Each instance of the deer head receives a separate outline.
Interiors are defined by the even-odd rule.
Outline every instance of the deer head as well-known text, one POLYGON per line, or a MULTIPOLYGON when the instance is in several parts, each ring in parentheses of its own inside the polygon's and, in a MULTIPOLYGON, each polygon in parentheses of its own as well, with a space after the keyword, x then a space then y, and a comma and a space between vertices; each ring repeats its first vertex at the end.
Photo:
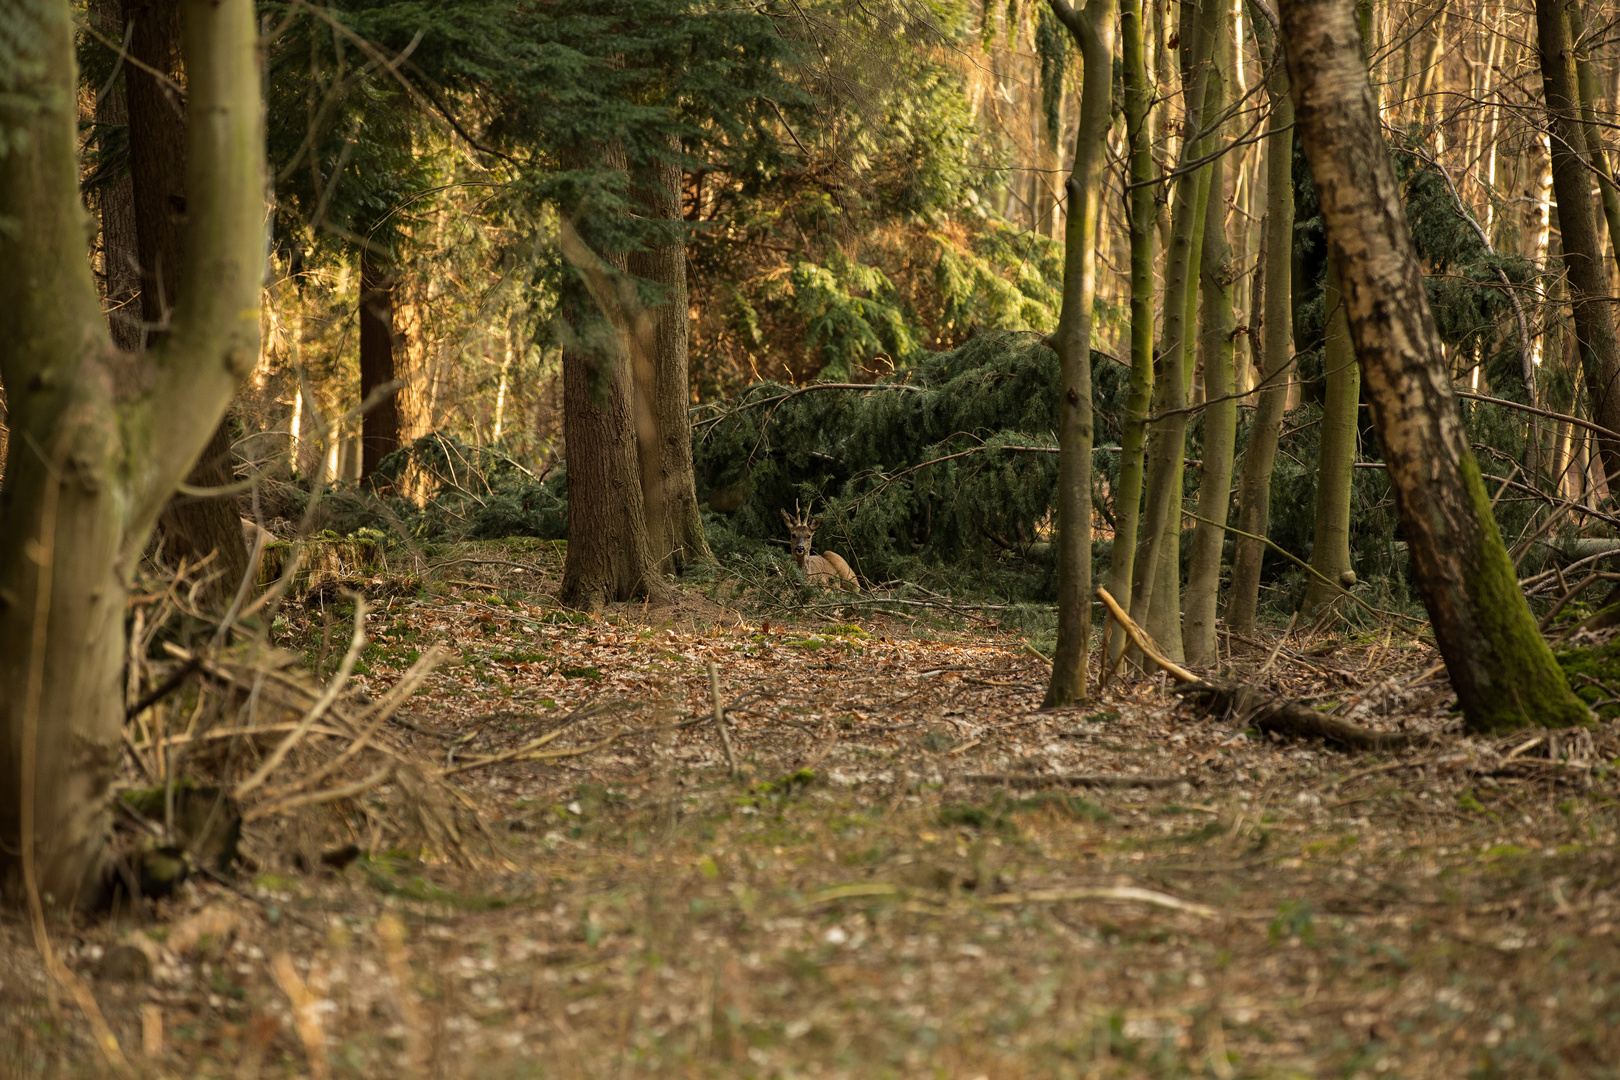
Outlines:
POLYGON ((780 512, 789 532, 791 553, 802 569, 806 559, 811 553, 811 540, 820 523, 819 518, 806 520, 796 503, 794 516, 790 516, 784 507, 780 512))

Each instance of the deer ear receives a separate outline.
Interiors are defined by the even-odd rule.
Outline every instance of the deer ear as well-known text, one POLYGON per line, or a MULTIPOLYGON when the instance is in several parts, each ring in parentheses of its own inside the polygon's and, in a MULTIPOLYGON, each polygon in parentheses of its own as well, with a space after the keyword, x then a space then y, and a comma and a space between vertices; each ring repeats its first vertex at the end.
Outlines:
POLYGON ((790 528, 796 524, 793 518, 788 513, 785 508, 781 508, 780 512, 783 520, 790 528))
POLYGON ((807 528, 813 532, 819 528, 820 520, 821 519, 817 518, 807 523, 807 528))

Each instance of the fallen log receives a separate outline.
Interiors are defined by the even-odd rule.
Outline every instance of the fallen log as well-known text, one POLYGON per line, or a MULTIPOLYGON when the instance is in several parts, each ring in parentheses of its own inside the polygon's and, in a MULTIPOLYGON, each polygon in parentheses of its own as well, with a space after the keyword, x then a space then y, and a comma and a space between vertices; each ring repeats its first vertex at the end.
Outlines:
POLYGON ((1244 726, 1293 738, 1309 739, 1318 738, 1357 750, 1376 750, 1403 747, 1427 740, 1427 736, 1375 732, 1325 715, 1302 703, 1285 699, 1258 688, 1241 684, 1202 679, 1166 658, 1151 639, 1120 607, 1106 589, 1098 588, 1095 594, 1105 605, 1138 649, 1180 684, 1173 692, 1202 701, 1236 719, 1244 726))
POLYGON ((1264 690, 1242 684, 1202 680, 1177 686, 1175 693, 1200 702, 1231 717, 1241 726, 1297 739, 1320 739, 1357 751, 1384 750, 1407 747, 1428 737, 1414 734, 1376 732, 1324 714, 1307 705, 1279 697, 1264 690))

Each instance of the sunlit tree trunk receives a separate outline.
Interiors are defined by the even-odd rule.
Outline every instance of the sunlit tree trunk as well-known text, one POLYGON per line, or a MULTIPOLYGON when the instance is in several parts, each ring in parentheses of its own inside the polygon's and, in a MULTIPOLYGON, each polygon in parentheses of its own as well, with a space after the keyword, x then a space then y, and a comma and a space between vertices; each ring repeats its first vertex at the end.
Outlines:
MULTIPOLYGON (((1124 101, 1130 184, 1136 185, 1126 199, 1130 237, 1130 382, 1121 435, 1121 459, 1115 500, 1115 529, 1110 568, 1110 593, 1128 610, 1132 603, 1132 577, 1141 509, 1147 417, 1153 391, 1154 286, 1155 230, 1159 213, 1152 182, 1153 164, 1149 125, 1152 91, 1147 74, 1144 41, 1144 0, 1123 0, 1120 15, 1125 86, 1124 101)), ((1111 661, 1125 645, 1123 627, 1112 626, 1108 654, 1111 661)))
POLYGON ((1281 17, 1301 136, 1321 203, 1331 257, 1337 266, 1349 322, 1411 558, 1413 574, 1470 730, 1491 731, 1534 724, 1561 725, 1586 721, 1588 711, 1568 687, 1529 610, 1504 545, 1460 417, 1394 171, 1386 150, 1350 0, 1283 0, 1281 17))
MULTIPOLYGON (((1291 322, 1291 258, 1293 234, 1293 106, 1284 65, 1278 64, 1267 88, 1272 111, 1266 145, 1267 188, 1263 246, 1263 306, 1258 330, 1263 344, 1262 384, 1241 469, 1237 528, 1256 537, 1268 534, 1271 478, 1287 399, 1288 373, 1293 361, 1291 322)), ((1254 624, 1264 549, 1262 542, 1239 536, 1236 541, 1226 617, 1231 632, 1247 634, 1254 624)), ((1269 24, 1262 18, 1254 22, 1266 64, 1272 63, 1268 44, 1273 37, 1269 24)))
POLYGON ((1060 360, 1060 450, 1057 499, 1058 631, 1052 674, 1043 705, 1053 708, 1085 698, 1087 687, 1087 658, 1091 620, 1091 458, 1093 443, 1090 360, 1096 276, 1096 243, 1111 105, 1113 43, 1115 32, 1115 0, 1092 0, 1079 12, 1062 0, 1051 0, 1052 8, 1079 45, 1082 65, 1082 92, 1072 172, 1065 186, 1068 200, 1062 312, 1052 342, 1060 360))
MULTIPOLYGON (((1232 302, 1232 263, 1225 222, 1226 183, 1230 154, 1211 163, 1200 264, 1200 345, 1203 358, 1204 421, 1203 464, 1197 508, 1199 519, 1193 531, 1185 603, 1183 642, 1187 662, 1202 666, 1213 665, 1218 659, 1216 626, 1221 564, 1229 508, 1237 413, 1233 390, 1234 320, 1232 302)), ((1222 50, 1216 51, 1204 98, 1206 115, 1215 116, 1224 106, 1229 75, 1222 50)), ((1212 33, 1221 42, 1226 28, 1226 3, 1220 3, 1212 33)))
POLYGON ((672 231, 668 237, 628 256, 628 272, 664 287, 664 301, 639 315, 637 347, 648 354, 642 367, 651 373, 652 385, 638 388, 643 409, 651 408, 651 423, 641 423, 655 437, 655 445, 641 452, 644 505, 663 508, 656 518, 649 517, 647 530, 655 561, 675 573, 694 563, 713 561, 704 533, 696 492, 689 412, 691 396, 688 372, 689 320, 685 246, 680 199, 681 167, 673 157, 648 163, 637 178, 636 195, 648 218, 667 222, 672 231))
POLYGON ((123 719, 124 620, 129 583, 165 501, 195 461, 257 357, 263 256, 264 160, 255 15, 248 0, 188 0, 183 4, 189 126, 186 157, 187 239, 177 299, 166 337, 139 357, 116 349, 103 319, 86 254, 77 160, 73 6, 62 0, 20 6, 6 17, 24 54, 5 104, 3 123, 23 135, 0 160, 0 215, 15 224, 0 235, 0 367, 13 431, 0 496, 0 879, 13 887, 22 882, 24 843, 33 851, 34 886, 59 903, 90 902, 105 886, 110 797, 123 719))
MULTIPOLYGON (((123 67, 127 88, 129 153, 136 245, 142 280, 140 314, 145 324, 144 347, 153 347, 163 340, 180 296, 188 214, 185 100, 175 87, 185 85, 179 0, 128 0, 124 13, 130 24, 130 62, 123 67)), ((247 569, 247 554, 234 498, 175 494, 165 506, 158 522, 163 554, 172 566, 183 560, 194 566, 214 553, 199 600, 221 608, 235 592, 247 569)), ((193 488, 220 488, 234 481, 229 425, 222 420, 186 480, 193 488)))
MULTIPOLYGON (((1360 375, 1335 266, 1329 263, 1324 302, 1329 314, 1324 345, 1325 399, 1319 427, 1317 483, 1311 566, 1329 582, 1338 582, 1351 569, 1350 534, 1350 506, 1357 439, 1357 420, 1360 392, 1360 375)), ((1303 605, 1307 613, 1343 594, 1314 575, 1308 584, 1303 605)))
MULTIPOLYGON (((1620 340, 1617 335, 1591 195, 1591 174, 1584 129, 1580 121, 1577 71, 1565 9, 1569 0, 1536 0, 1536 20, 1547 111, 1551 122, 1552 173, 1566 276, 1569 283, 1579 355, 1591 403, 1591 419, 1609 430, 1620 431, 1620 340)), ((1602 437, 1598 446, 1605 474, 1620 475, 1620 441, 1602 437)))

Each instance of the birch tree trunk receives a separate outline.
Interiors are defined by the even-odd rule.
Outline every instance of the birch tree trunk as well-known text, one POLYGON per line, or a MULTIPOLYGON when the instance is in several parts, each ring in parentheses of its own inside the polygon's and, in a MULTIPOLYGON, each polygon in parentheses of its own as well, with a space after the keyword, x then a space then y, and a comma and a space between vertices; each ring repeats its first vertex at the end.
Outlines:
POLYGON ((1084 699, 1087 689, 1087 660, 1091 621, 1091 464, 1093 430, 1090 352, 1096 279, 1096 244, 1108 132, 1111 125, 1112 62, 1115 31, 1115 0, 1092 0, 1079 12, 1063 0, 1050 0, 1053 10, 1079 45, 1083 68, 1081 98, 1072 172, 1065 185, 1069 208, 1066 223, 1063 305, 1053 343, 1060 360, 1060 451, 1057 501, 1058 631, 1051 678, 1043 705, 1049 709, 1084 699))
POLYGON ((0 881, 13 888, 25 881, 59 904, 93 903, 105 887, 110 795, 123 721, 124 604, 132 577, 165 500, 192 466, 257 357, 264 244, 264 150, 255 14, 249 0, 187 0, 182 4, 188 99, 186 241, 180 289, 167 336, 139 357, 119 351, 109 337, 86 256, 77 161, 73 6, 58 0, 22 6, 10 15, 26 58, 0 113, 0 123, 25 134, 0 161, 0 215, 19 225, 0 233, 0 365, 13 432, 0 497, 0 881))
POLYGON ((1320 199, 1331 257, 1338 268, 1350 329, 1370 400, 1417 583, 1470 731, 1486 732, 1532 725, 1557 726, 1585 722, 1590 714, 1571 690, 1538 631, 1493 517, 1490 502, 1463 428, 1392 164, 1385 148, 1351 0, 1283 0, 1281 18, 1299 128, 1320 199))

